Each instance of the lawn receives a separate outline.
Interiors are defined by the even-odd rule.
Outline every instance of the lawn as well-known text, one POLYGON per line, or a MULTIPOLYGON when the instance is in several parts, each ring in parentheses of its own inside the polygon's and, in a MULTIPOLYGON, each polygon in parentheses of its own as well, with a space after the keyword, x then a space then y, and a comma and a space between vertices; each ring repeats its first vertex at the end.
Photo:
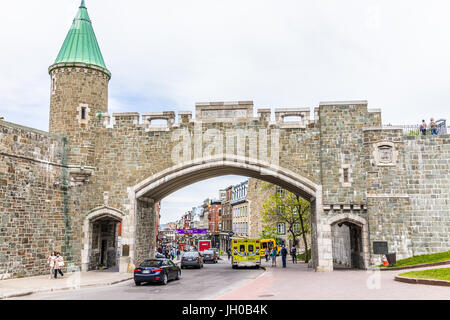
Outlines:
MULTIPOLYGON (((440 262, 450 260, 450 251, 446 251, 448 252, 443 252, 439 253, 423 255, 415 256, 397 261, 395 265, 390 265, 386 267, 390 268, 395 267, 400 267, 416 265, 429 263, 440 262)), ((380 267, 385 267, 382 265, 380 265, 380 267)))
POLYGON ((443 280, 450 281, 450 268, 440 268, 436 269, 432 269, 419 271, 415 271, 407 272, 399 274, 399 276, 414 278, 424 279, 443 280))

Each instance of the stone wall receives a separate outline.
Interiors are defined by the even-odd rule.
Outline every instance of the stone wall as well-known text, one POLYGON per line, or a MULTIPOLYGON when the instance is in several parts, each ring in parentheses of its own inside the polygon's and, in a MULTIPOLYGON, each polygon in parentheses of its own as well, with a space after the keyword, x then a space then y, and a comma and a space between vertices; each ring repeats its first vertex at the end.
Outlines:
MULTIPOLYGON (((388 251, 397 253, 397 260, 415 255, 447 251, 450 247, 450 181, 450 142, 449 135, 435 136, 403 136, 401 129, 372 128, 365 131, 364 138, 366 154, 368 208, 371 246, 373 241, 388 241, 388 251), (387 155, 385 163, 380 162, 379 152, 384 153, 390 146, 392 150, 387 155)), ((374 265, 380 263, 380 256, 371 254, 371 260, 374 265)))
POLYGON ((63 166, 65 159, 65 142, 61 137, 36 130, 0 121, 0 269, 0 279, 9 277, 28 276, 48 273, 47 258, 52 250, 60 251, 64 257, 70 248, 69 233, 66 227, 69 222, 67 203, 68 199, 67 192, 60 187, 66 183, 66 172, 63 166))

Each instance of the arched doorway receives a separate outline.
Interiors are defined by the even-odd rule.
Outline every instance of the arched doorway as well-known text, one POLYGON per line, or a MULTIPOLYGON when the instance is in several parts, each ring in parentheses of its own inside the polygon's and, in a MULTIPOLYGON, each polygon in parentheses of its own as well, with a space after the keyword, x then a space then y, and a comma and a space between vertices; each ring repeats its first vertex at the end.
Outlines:
POLYGON ((105 268, 111 268, 118 267, 117 253, 120 245, 119 242, 120 224, 124 216, 122 212, 116 209, 104 206, 93 210, 86 217, 83 227, 83 231, 84 235, 83 239, 82 262, 82 271, 96 270, 100 267, 105 268))
MULTIPOLYGON (((155 251, 156 226, 155 203, 175 191, 193 183, 214 177, 232 174, 256 178, 275 184, 302 197, 311 203, 311 226, 313 238, 312 243, 312 249, 313 267, 318 271, 332 271, 331 248, 331 241, 319 241, 328 234, 322 231, 323 215, 321 187, 310 180, 286 169, 257 160, 234 156, 225 156, 221 155, 182 163, 151 176, 128 190, 128 196, 131 204, 129 217, 124 219, 123 238, 123 244, 129 246, 130 264, 134 264, 153 255, 155 251)), ((122 271, 127 266, 121 266, 122 271)))
POLYGON ((345 269, 367 269, 369 261, 368 248, 368 230, 366 220, 362 217, 352 214, 340 214, 329 219, 332 238, 332 255, 334 268, 345 269))

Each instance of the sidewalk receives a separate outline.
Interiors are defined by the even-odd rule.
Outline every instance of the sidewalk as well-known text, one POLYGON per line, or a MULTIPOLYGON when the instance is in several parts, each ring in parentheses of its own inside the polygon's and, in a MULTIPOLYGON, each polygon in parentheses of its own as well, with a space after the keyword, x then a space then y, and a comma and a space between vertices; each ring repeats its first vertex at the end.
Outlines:
POLYGON ((29 295, 35 293, 56 291, 59 290, 72 290, 82 288, 98 286, 104 286, 111 285, 128 280, 133 279, 133 275, 124 273, 100 271, 92 271, 86 272, 65 273, 64 277, 58 276, 58 279, 49 279, 49 275, 3 280, 0 281, 0 300, 15 297, 29 295))
POLYGON ((427 285, 417 285, 402 283, 394 280, 395 275, 405 271, 391 271, 381 272, 377 270, 361 270, 337 269, 332 272, 316 272, 302 261, 294 265, 288 256, 287 263, 287 268, 282 268, 281 257, 277 257, 277 267, 271 267, 271 261, 267 262, 263 260, 262 265, 266 271, 257 278, 240 287, 215 297, 214 299, 223 300, 321 300, 398 300, 448 299, 450 295, 449 288, 427 285))

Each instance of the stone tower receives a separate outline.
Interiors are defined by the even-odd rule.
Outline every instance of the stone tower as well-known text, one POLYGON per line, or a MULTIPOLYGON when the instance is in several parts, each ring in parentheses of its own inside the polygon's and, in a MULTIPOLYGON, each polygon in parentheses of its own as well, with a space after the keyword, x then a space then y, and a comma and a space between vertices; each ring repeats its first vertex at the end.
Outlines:
POLYGON ((51 88, 50 111, 49 132, 67 137, 69 142, 68 163, 82 167, 89 166, 94 166, 95 136, 96 129, 101 125, 101 114, 108 112, 108 85, 111 75, 104 62, 85 4, 83 0, 67 36, 54 64, 49 67, 49 73, 51 77, 51 88))

